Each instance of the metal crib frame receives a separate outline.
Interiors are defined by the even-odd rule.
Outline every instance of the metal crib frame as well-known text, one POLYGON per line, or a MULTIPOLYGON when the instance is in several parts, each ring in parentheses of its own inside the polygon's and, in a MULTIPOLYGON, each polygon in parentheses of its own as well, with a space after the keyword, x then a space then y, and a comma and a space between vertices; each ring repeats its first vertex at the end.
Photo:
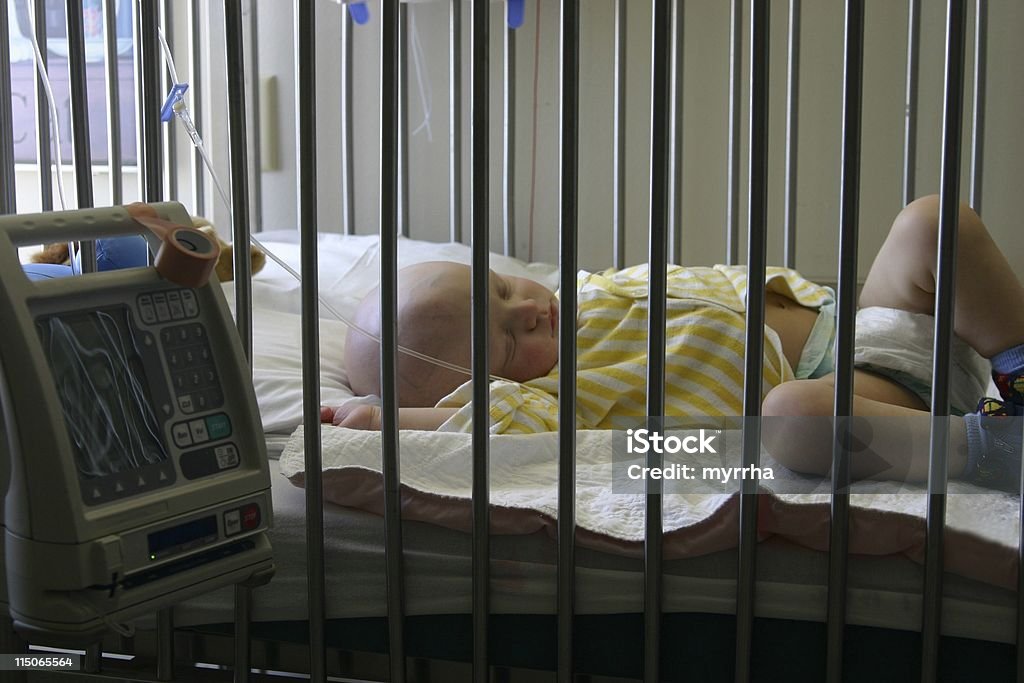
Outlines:
MULTIPOLYGON (((313 681, 325 681, 328 671, 351 671, 394 681, 446 680, 450 674, 406 656, 397 424, 395 329, 382 331, 383 440, 387 585, 388 656, 337 653, 329 667, 325 635, 325 593, 318 365, 316 107, 316 3, 296 0, 299 192, 302 262, 305 454, 309 588, 308 647, 250 640, 250 591, 237 589, 235 635, 174 631, 171 611, 160 614, 157 640, 135 643, 135 649, 158 653, 157 679, 171 680, 174 658, 230 664, 222 654, 233 649, 236 682, 248 679, 250 666, 306 668, 313 681)), ((650 245, 650 307, 647 413, 664 414, 666 262, 679 253, 681 133, 682 0, 653 0, 653 56, 650 245)), ((463 182, 468 182, 474 300, 487 302, 488 244, 490 7, 488 0, 470 0, 470 63, 460 63, 463 2, 450 0, 449 197, 451 239, 462 240, 463 182), (462 169, 461 74, 470 73, 469 170, 462 169)), ((853 333, 856 296, 864 0, 846 0, 840 245, 838 304, 836 416, 851 414, 853 333)), ((394 319, 396 310, 397 236, 407 231, 408 203, 403 10, 396 1, 381 2, 381 144, 380 227, 382 320, 394 319)), ((940 237, 932 407, 935 418, 949 416, 949 351, 953 326, 952 306, 959 194, 966 0, 948 0, 940 237)), ((474 310, 473 555, 472 664, 456 675, 487 682, 495 669, 487 657, 493 636, 488 616, 489 553, 486 304, 474 310)), ((560 0, 561 150, 560 267, 563 310, 576 308, 579 79, 579 0, 560 0)), ((750 0, 748 244, 750 283, 764 282, 767 212, 768 0, 750 0)), ((255 45, 242 46, 242 0, 225 0, 234 242, 247 243, 252 215, 248 176, 254 160, 247 156, 245 64, 255 71, 255 45)), ((168 164, 155 114, 163 97, 157 33, 159 4, 146 1, 136 4, 139 110, 144 200, 161 201, 168 164)), ((932 428, 921 670, 924 682, 938 674, 947 432, 932 428)), ((849 531, 849 455, 839 444, 834 450, 827 631, 827 681, 842 680, 849 531)), ((564 457, 559 467, 557 681, 574 681, 575 462, 564 457)), ((745 480, 742 487, 735 643, 735 681, 751 679, 757 516, 757 483, 745 480)), ((644 560, 644 682, 661 680, 661 492, 649 482, 644 560)), ((731 0, 727 262, 739 260, 742 3, 731 0)), ((800 0, 790 0, 788 18, 785 226, 785 263, 792 267, 796 256, 795 197, 800 0)), ((625 1, 615 0, 615 66, 613 249, 615 266, 624 266, 625 1)), ((515 255, 513 197, 515 42, 509 31, 504 32, 504 252, 515 255)), ((342 29, 342 231, 353 233, 352 106, 352 31, 346 13, 342 29)), ((975 0, 976 18, 970 199, 980 209, 984 112, 986 0, 975 0)), ((908 0, 904 201, 914 197, 919 0, 908 0)), ((765 291, 752 283, 748 305, 744 415, 759 416, 765 291)), ((76 107, 73 119, 75 173, 80 207, 93 205, 87 110, 76 107)), ((235 250, 237 322, 244 349, 252 354, 250 264, 244 250, 235 250)), ((74 101, 85 102, 82 0, 67 0, 74 101)), ((108 119, 114 204, 121 201, 118 116, 108 119)), ((575 367, 565 365, 560 380, 559 413, 575 415, 575 367)), ((0 170, 13 179, 11 115, 0 117, 0 170)), ((574 316, 563 315, 560 324, 560 358, 575 358, 574 316)), ((199 3, 190 3, 193 83, 199 78, 199 3)), ((6 1, 0 4, 0 74, 9 72, 6 1)), ((561 453, 575 453, 574 419, 563 420, 559 440, 561 453)), ((758 464, 758 433, 744 435, 744 465, 758 464)), ((0 185, 0 213, 16 212, 13 182, 0 185)), ((193 154, 194 196, 202 202, 203 168, 193 154)), ((11 111, 10 81, 0 82, 0 114, 11 111)), ((40 167, 50 168, 48 135, 39 135, 40 167)), ((40 174, 43 206, 50 209, 49 173, 40 174)), ((117 112, 117 78, 110 78, 109 110, 117 112)), ((99 669, 99 648, 92 647, 87 656, 91 671, 99 669)), ((108 35, 112 34, 113 8, 103 2, 108 35)), ((1024 648, 1018 647, 1018 680, 1024 675, 1024 648)), ((115 61, 114 40, 107 40, 107 62, 115 61)), ((194 109, 204 106, 198 88, 193 89, 194 109)), ((39 131, 48 131, 48 120, 40 108, 39 131)), ((11 652, 19 643, 4 639, 0 649, 11 652)), ((1018 601, 1018 633, 1024 624, 1024 611, 1018 601)), ((38 36, 45 42, 45 22, 37 21, 38 36)), ((508 670, 499 670, 499 680, 513 680, 508 670)), ((255 28, 256 2, 248 8, 255 28)))

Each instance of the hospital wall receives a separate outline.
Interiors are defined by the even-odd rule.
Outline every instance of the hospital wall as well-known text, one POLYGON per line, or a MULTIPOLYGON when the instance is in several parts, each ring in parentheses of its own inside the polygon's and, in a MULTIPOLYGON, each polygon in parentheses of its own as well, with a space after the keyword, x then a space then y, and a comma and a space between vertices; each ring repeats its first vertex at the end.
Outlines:
MULTIPOLYGON (((682 187, 683 261, 707 263, 724 260, 727 187, 729 1, 684 0, 682 187)), ((843 39, 842 0, 802 2, 797 195, 797 266, 813 278, 835 277, 839 207, 843 39)), ((533 225, 533 258, 557 259, 558 189, 558 2, 527 3, 525 26, 517 31, 515 196, 514 209, 518 255, 529 258, 530 229, 533 225)), ((906 2, 867 0, 866 15, 859 265, 863 277, 901 203, 907 16, 906 2)), ((448 233, 448 2, 423 2, 406 5, 422 49, 422 65, 409 64, 410 189, 410 225, 415 234, 443 240, 448 233), (427 93, 429 113, 424 110, 421 91, 427 93)), ((581 142, 579 205, 581 265, 595 269, 611 264, 613 63, 614 8, 611 0, 581 2, 580 136, 581 142)), ((1012 0, 997 0, 989 3, 987 104, 984 146, 982 213, 1004 250, 1019 254, 1024 245, 1016 202, 1016 184, 1024 175, 1024 138, 1018 134, 1018 112, 1024 110, 1024 83, 1015 75, 1022 49, 1017 38, 1024 30, 1024 5, 1012 0)), ((627 263, 645 259, 649 155, 650 8, 647 2, 627 2, 626 216, 628 228, 627 263)), ((291 3, 260 4, 260 68, 278 78, 281 170, 264 174, 264 209, 267 226, 294 225, 295 207, 278 196, 294 196, 293 106, 290 37, 277 28, 290 25, 291 3)), ((340 175, 338 46, 341 6, 318 3, 318 152, 321 229, 333 229, 341 209, 336 183, 340 175)), ((356 225, 361 233, 376 230, 378 47, 378 25, 355 27, 356 225)), ((945 3, 929 0, 922 3, 916 196, 938 191, 939 182, 945 3)), ((787 3, 772 3, 770 84, 770 262, 781 262, 784 184, 787 3)), ((502 99, 500 93, 502 4, 491 2, 491 245, 501 246, 502 99)), ((969 115, 973 78, 973 3, 969 3, 965 113, 969 115)), ((740 216, 745 220, 747 89, 741 96, 744 116, 740 216)), ((463 66, 463 131, 468 137, 469 67, 463 66)), ((966 199, 970 165, 969 128, 965 133, 962 193, 966 199)), ((743 66, 746 79, 749 21, 744 16, 743 66)), ((469 142, 463 144, 464 174, 468 181, 469 142)), ((468 191, 463 192, 463 218, 468 232, 468 191)), ((468 34, 468 3, 464 3, 463 24, 468 34)), ((469 44, 465 44, 462 64, 469 65, 469 44)))

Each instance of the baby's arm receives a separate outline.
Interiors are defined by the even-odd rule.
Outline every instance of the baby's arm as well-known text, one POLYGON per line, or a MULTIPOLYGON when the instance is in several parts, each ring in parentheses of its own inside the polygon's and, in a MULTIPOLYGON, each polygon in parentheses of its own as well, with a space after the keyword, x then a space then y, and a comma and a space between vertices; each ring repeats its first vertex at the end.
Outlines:
MULTIPOLYGON (((321 407, 321 422, 347 428, 377 431, 381 429, 381 407, 363 404, 349 404, 337 408, 321 407)), ((438 428, 457 412, 457 408, 399 408, 399 428, 432 431, 438 428)))

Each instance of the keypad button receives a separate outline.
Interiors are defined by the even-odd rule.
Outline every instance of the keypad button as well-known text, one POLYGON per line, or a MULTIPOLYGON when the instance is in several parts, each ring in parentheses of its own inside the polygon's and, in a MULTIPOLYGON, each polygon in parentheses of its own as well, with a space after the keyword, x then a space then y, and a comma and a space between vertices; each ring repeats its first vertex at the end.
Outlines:
POLYGON ((193 442, 197 444, 206 442, 210 439, 207 431, 205 420, 201 419, 189 421, 188 426, 193 442))
POLYGON ((190 290, 181 290, 181 298, 184 311, 187 317, 194 317, 198 315, 198 304, 194 292, 190 290))
POLYGON ((231 435, 231 425, 229 417, 223 413, 206 417, 206 422, 207 432, 211 440, 219 440, 227 437, 231 435))
POLYGON ((176 423, 172 428, 173 438, 176 445, 180 448, 185 448, 193 444, 191 431, 187 423, 176 423))

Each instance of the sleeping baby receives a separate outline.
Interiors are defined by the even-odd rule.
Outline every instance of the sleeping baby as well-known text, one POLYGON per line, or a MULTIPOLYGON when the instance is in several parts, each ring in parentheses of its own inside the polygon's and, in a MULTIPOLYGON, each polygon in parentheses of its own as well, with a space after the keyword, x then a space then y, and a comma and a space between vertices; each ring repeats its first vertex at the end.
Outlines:
MULTIPOLYGON (((977 214, 961 207, 950 406, 957 418, 950 420, 949 474, 991 487, 1015 491, 1020 485, 1020 422, 1009 417, 1024 414, 1024 306, 1003 303, 1024 301, 1024 290, 977 214), (990 368, 1002 399, 983 399, 990 368)), ((854 416, 919 418, 928 414, 937 245, 938 197, 914 201, 898 215, 871 268, 860 297, 855 357, 854 416)), ((665 404, 669 416, 742 416, 745 328, 746 270, 740 266, 668 267, 665 404)), ((647 338, 647 266, 578 276, 576 428, 613 428, 625 419, 645 417, 647 338)), ((491 273, 489 306, 490 432, 525 433, 557 430, 559 302, 556 294, 535 281, 491 273)), ((834 395, 835 300, 832 289, 810 282, 789 268, 767 269, 762 416, 832 416, 834 395)), ((397 344, 463 369, 470 365, 470 267, 444 261, 405 267, 399 275, 397 344)), ((400 428, 468 431, 472 421, 472 386, 466 373, 400 352, 397 373, 400 428)), ((928 477, 928 419, 875 421, 872 442, 891 444, 881 465, 877 458, 851 459, 851 476, 921 481, 928 477)), ((831 467, 831 431, 814 438, 800 421, 777 421, 764 440, 775 459, 797 471, 826 475, 831 467)), ((345 365, 354 393, 380 396, 379 342, 351 328, 346 341, 345 365)), ((380 429, 380 409, 374 405, 350 405, 322 410, 323 421, 350 428, 380 429)), ((357 308, 355 324, 379 336, 378 294, 372 291, 357 308)))

